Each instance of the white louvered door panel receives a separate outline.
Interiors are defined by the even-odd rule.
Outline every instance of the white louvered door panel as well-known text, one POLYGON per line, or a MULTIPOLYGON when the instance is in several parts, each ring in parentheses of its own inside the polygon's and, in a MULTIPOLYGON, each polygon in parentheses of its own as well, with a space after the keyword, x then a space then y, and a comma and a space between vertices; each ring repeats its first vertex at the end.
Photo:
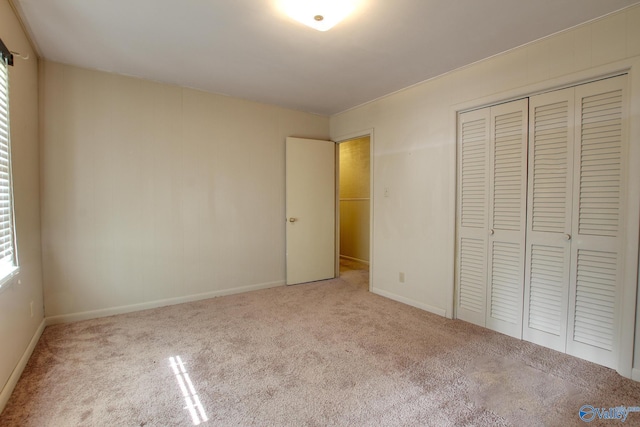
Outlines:
POLYGON ((618 356, 619 309, 621 300, 623 236, 624 189, 625 175, 623 166, 627 148, 626 121, 628 114, 626 110, 626 75, 576 87, 576 116, 577 132, 574 153, 574 185, 572 227, 573 233, 567 347, 567 353, 613 368, 617 368, 618 356))
POLYGON ((563 352, 566 350, 567 315, 569 291, 570 242, 572 201, 574 122, 574 106, 575 88, 570 88, 536 96, 530 98, 527 236, 526 252, 523 339, 563 352))
POLYGON ((490 120, 489 109, 484 109, 460 114, 458 128, 458 204, 457 279, 456 314, 458 318, 481 326, 485 326, 485 311, 487 272, 486 254, 487 250, 487 239, 489 178, 488 173, 489 157, 489 124, 490 120))
POLYGON ((524 99, 491 107, 489 182, 489 227, 487 312, 486 327, 517 338, 522 337, 522 309, 524 282, 524 259, 526 223, 528 100, 524 99))

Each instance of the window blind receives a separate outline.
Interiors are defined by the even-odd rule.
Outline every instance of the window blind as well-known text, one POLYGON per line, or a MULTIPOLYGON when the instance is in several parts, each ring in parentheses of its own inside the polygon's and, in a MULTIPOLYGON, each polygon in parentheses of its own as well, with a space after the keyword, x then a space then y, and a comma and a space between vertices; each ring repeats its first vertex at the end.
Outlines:
POLYGON ((4 61, 0 61, 0 285, 16 271, 17 262, 16 257, 14 233, 12 185, 11 176, 10 134, 9 113, 9 87, 8 68, 4 61))

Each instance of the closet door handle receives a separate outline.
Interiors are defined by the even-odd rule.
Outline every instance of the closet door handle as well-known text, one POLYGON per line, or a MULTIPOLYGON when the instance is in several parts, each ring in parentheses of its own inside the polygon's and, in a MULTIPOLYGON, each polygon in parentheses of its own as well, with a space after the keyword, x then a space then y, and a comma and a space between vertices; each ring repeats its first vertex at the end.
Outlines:
POLYGON ((490 229, 489 231, 489 235, 493 235, 495 234, 495 230, 494 229, 490 229))
POLYGON ((571 234, 565 234, 565 240, 570 241, 572 237, 571 234))

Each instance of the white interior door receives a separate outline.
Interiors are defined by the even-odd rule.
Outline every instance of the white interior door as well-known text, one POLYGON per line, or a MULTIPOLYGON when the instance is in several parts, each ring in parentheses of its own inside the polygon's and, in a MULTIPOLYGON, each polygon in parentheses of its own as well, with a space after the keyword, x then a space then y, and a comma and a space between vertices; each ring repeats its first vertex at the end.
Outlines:
POLYGON ((528 117, 528 99, 523 99, 491 107, 489 201, 488 266, 488 284, 486 316, 486 327, 517 338, 522 338, 523 288, 526 217, 528 117))
POLYGON ((532 141, 529 159, 529 201, 525 293, 525 322, 523 336, 527 340, 616 369, 618 359, 622 274, 624 191, 624 160, 627 147, 624 121, 626 116, 625 75, 537 96, 531 98, 530 132, 532 141))
POLYGON ((328 279, 335 277, 336 246, 335 242, 336 232, 335 224, 336 176, 335 168, 336 158, 336 145, 331 141, 291 138, 286 139, 286 284, 290 285, 328 279))
POLYGON ((526 98, 496 106, 464 113, 459 116, 458 240, 457 245, 458 279, 457 318, 519 338, 522 333, 522 312, 525 232, 526 222, 526 177, 528 102, 526 98))
POLYGON ((485 327, 487 272, 488 208, 490 116, 490 107, 460 114, 458 128, 459 141, 458 148, 459 170, 458 187, 458 211, 457 272, 458 289, 456 309, 457 318, 485 327))
POLYGON ((570 88, 530 97, 530 132, 527 248, 525 278, 525 317, 523 331, 524 339, 562 352, 566 351, 571 235, 571 226, 573 191, 574 96, 575 88, 570 88))
POLYGON ((637 259, 626 257, 625 250, 636 251, 638 235, 626 233, 627 159, 629 153, 627 79, 625 75, 531 97, 529 101, 516 101, 460 114, 458 132, 458 162, 457 318, 617 369, 622 355, 623 339, 622 308, 625 302, 625 262, 631 262, 632 282, 635 287, 637 259), (527 138, 529 142, 527 169, 527 138))
POLYGON ((617 368, 619 343, 620 315, 623 294, 622 289, 623 258, 624 248, 625 176, 624 166, 627 148, 626 125, 626 76, 621 76, 576 87, 575 108, 576 135, 574 147, 574 185, 571 257, 571 276, 569 296, 569 318, 567 336, 567 353, 613 368, 617 368))

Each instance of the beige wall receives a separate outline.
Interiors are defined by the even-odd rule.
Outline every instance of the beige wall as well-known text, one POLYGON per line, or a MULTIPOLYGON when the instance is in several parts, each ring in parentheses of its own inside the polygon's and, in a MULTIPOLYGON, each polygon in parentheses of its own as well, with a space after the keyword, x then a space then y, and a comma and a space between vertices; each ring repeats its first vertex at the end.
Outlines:
MULTIPOLYGON (((631 135, 640 135, 640 5, 477 63, 337 115, 331 117, 331 138, 337 139, 373 128, 373 194, 372 289, 378 293, 443 315, 452 316, 454 290, 456 167, 456 111, 480 106, 598 77, 614 71, 632 68, 631 89, 631 135), (399 272, 405 272, 405 283, 399 283, 399 272), (385 187, 390 193, 384 198, 385 187)), ((637 173, 639 140, 632 138, 631 183, 628 201, 629 234, 638 236, 638 177, 637 173)), ((635 298, 624 298, 624 304, 633 315, 635 298)), ((635 294, 634 284, 628 282, 636 275, 628 273, 626 290, 635 294)), ((638 248, 631 245, 628 249, 628 265, 633 265, 633 254, 638 248)), ((625 329, 633 331, 633 319, 627 316, 625 329)), ((634 340, 627 333, 623 346, 629 346, 634 340)))
POLYGON ((168 85, 46 62, 42 74, 42 151, 43 165, 42 212, 43 260, 46 315, 55 322, 95 316, 283 284, 285 259, 284 143, 287 136, 328 139, 328 118, 168 85))
POLYGON ((346 257, 367 262, 369 262, 370 216, 370 139, 369 136, 339 143, 339 170, 340 218, 340 255, 346 257))
POLYGON ((0 0, 0 37, 8 48, 30 58, 26 60, 15 57, 14 67, 9 67, 11 135, 17 241, 20 273, 7 288, 0 291, 0 410, 1 410, 17 378, 11 375, 34 337, 38 336, 39 326, 43 325, 43 310, 40 229, 39 171, 38 138, 38 62, 27 38, 7 0, 0 0), (34 312, 32 317, 30 306, 33 301, 34 312))

